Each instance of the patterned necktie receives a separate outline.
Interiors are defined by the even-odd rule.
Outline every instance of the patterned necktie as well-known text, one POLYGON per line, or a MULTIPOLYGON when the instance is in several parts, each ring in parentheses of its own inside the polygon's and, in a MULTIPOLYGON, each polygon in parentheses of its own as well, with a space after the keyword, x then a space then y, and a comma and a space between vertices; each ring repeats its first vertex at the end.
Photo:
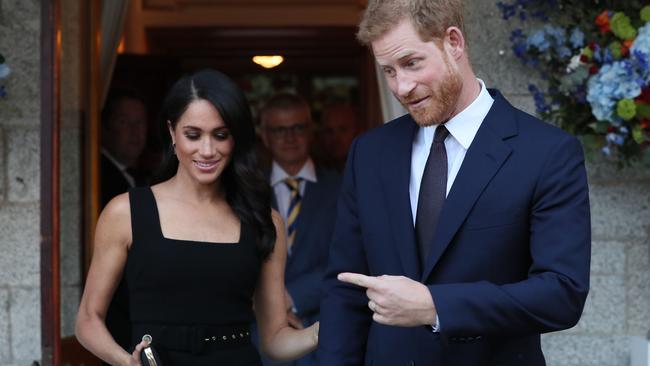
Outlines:
POLYGON ((421 182, 418 200, 415 228, 421 264, 421 269, 423 270, 430 251, 430 249, 441 211, 446 198, 447 174, 447 156, 444 141, 449 134, 449 132, 444 125, 440 125, 436 128, 434 137, 426 164, 421 182))
POLYGON ((284 182, 290 190, 290 197, 289 206, 287 212, 287 245, 289 250, 290 250, 295 238, 296 234, 296 228, 298 216, 300 211, 301 203, 300 186, 300 182, 303 178, 287 178, 284 182))

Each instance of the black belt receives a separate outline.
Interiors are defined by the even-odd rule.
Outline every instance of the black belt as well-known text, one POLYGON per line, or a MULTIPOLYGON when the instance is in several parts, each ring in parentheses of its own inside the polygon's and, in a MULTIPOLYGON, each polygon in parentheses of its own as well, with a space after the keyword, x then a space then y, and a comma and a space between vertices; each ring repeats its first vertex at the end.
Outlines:
POLYGON ((166 349, 178 351, 190 352, 194 354, 199 354, 209 350, 220 349, 237 348, 251 344, 250 328, 248 324, 244 324, 228 326, 184 325, 169 325, 137 324, 133 324, 133 331, 137 341, 141 339, 143 335, 148 334, 152 336, 152 346, 157 349, 166 349))

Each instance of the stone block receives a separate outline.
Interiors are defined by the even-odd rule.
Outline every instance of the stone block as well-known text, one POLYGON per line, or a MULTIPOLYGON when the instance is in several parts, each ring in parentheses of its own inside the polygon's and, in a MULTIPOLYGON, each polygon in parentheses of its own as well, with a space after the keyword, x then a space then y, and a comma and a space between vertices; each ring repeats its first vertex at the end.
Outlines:
POLYGON ((587 160, 586 165, 589 182, 590 185, 605 185, 618 184, 623 180, 626 182, 632 182, 634 181, 645 182, 645 184, 650 184, 650 169, 638 165, 634 165, 627 167, 620 167, 614 162, 606 160, 603 156, 598 156, 596 160, 587 160))
POLYGON ((546 361, 549 366, 621 366, 629 364, 630 352, 630 347, 628 337, 622 336, 616 336, 609 334, 605 336, 589 335, 570 335, 562 333, 553 333, 542 336, 542 347, 546 357, 546 361))
POLYGON ((83 192, 81 172, 82 172, 82 157, 84 156, 81 145, 81 131, 77 128, 69 127, 61 129, 60 134, 61 143, 60 148, 60 200, 62 205, 73 203, 81 205, 81 193, 83 192))
POLYGON ((592 244, 591 270, 591 274, 610 275, 624 275, 626 266, 626 247, 625 243, 614 241, 593 241, 592 244))
POLYGON ((618 240, 625 238, 632 238, 643 239, 647 237, 650 226, 650 193, 647 182, 625 182, 625 184, 621 183, 614 185, 607 185, 591 184, 590 189, 592 235, 594 240, 607 240, 611 239, 618 240))
POLYGON ((514 106, 534 116, 537 116, 536 109, 533 97, 529 94, 519 95, 511 94, 507 94, 509 95, 505 95, 508 101, 514 106))
POLYGON ((9 310, 9 291, 5 288, 0 288, 0 364, 4 365, 11 360, 10 341, 9 310))
POLYGON ((38 202, 40 198, 40 135, 38 129, 15 129, 6 131, 6 135, 8 150, 7 162, 8 178, 8 185, 7 200, 11 202, 38 202))
POLYGON ((61 336, 63 337, 74 336, 74 325, 79 306, 81 295, 81 290, 80 286, 62 286, 61 291, 61 336))
POLYGON ((0 286, 38 286, 40 282, 40 244, 39 239, 40 229, 39 207, 37 203, 27 205, 6 205, 0 208, 0 247, 2 251, 0 258, 0 286))
POLYGON ((71 203, 73 204, 62 204, 61 209, 60 232, 61 236, 60 247, 61 281, 62 285, 66 286, 77 285, 81 285, 81 264, 82 260, 81 247, 81 226, 82 222, 81 209, 79 204, 71 203))
POLYGON ((5 184, 6 180, 5 178, 6 174, 6 170, 5 163, 6 159, 4 147, 5 146, 3 129, 0 127, 0 204, 5 200, 5 184))
POLYGON ((628 334, 633 335, 643 336, 650 332, 650 246, 647 242, 645 243, 630 245, 628 249, 628 254, 626 284, 627 322, 628 334))
POLYGON ((20 288, 11 290, 12 295, 10 305, 11 328, 12 342, 12 351, 14 362, 29 365, 32 361, 41 358, 41 336, 40 331, 41 327, 40 306, 40 289, 36 287, 34 288, 20 288))
POLYGON ((40 24, 40 0, 13 0, 9 1, 5 0, 2 3, 2 13, 0 13, 0 49, 6 50, 3 54, 12 70, 11 75, 5 80, 5 85, 8 96, 0 110, 0 124, 5 124, 9 121, 23 121, 31 125, 38 126, 40 122, 40 24))
POLYGON ((606 276, 596 275, 591 277, 591 287, 582 316, 578 324, 573 328, 567 331, 566 334, 575 333, 598 334, 602 333, 607 334, 624 334, 626 325, 626 313, 625 300, 626 292, 625 279, 623 275, 617 276, 606 276))

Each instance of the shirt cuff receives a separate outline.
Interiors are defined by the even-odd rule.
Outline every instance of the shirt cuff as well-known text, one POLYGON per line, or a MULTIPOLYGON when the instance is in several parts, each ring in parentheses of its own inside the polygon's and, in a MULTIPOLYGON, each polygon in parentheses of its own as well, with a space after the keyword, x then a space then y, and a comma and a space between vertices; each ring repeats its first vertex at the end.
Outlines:
POLYGON ((436 323, 432 325, 431 326, 431 331, 434 333, 439 333, 440 331, 440 323, 438 315, 436 313, 436 323))

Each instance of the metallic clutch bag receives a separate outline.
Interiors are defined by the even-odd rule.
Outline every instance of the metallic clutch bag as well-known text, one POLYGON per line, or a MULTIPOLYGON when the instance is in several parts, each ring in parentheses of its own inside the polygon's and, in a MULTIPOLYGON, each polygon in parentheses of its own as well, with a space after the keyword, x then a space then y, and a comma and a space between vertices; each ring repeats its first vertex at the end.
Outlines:
POLYGON ((152 337, 147 334, 143 336, 142 340, 147 342, 148 346, 143 349, 140 355, 141 359, 142 366, 162 366, 162 363, 158 354, 155 350, 152 345, 152 337))

